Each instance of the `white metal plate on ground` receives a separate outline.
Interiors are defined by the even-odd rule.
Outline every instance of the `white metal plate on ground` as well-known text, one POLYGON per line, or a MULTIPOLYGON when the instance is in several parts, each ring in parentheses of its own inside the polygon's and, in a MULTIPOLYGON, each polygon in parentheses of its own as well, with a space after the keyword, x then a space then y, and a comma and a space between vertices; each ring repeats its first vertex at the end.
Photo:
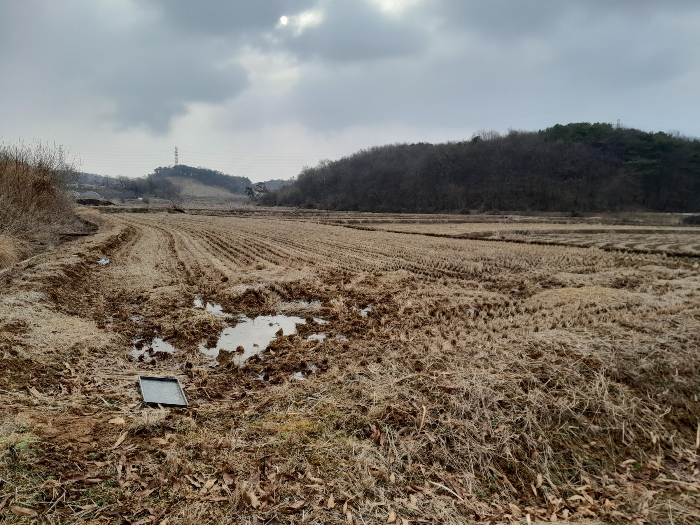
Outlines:
POLYGON ((177 378, 171 378, 147 376, 139 376, 139 383, 144 403, 152 404, 158 404, 162 405, 187 407, 188 403, 179 381, 177 378))

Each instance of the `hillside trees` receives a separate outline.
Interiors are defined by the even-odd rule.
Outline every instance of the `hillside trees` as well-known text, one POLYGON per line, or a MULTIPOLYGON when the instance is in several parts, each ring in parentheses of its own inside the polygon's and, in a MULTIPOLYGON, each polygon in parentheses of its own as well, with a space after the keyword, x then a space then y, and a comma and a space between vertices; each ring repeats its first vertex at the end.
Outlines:
POLYGON ((316 167, 303 169, 294 183, 262 197, 261 203, 345 210, 430 212, 483 209, 561 211, 649 210, 658 211, 697 211, 700 206, 700 142, 677 134, 651 133, 599 123, 575 123, 555 126, 538 132, 510 131, 504 135, 494 132, 480 132, 468 141, 439 144, 397 144, 367 149, 336 161, 322 161, 316 167))
POLYGON ((131 191, 138 196, 150 196, 168 200, 174 200, 179 198, 182 188, 178 185, 166 179, 159 179, 151 175, 149 176, 130 179, 126 177, 119 177, 120 187, 125 190, 131 191))
POLYGON ((149 178, 160 180, 170 177, 178 177, 189 178, 209 186, 217 186, 225 189, 232 193, 241 195, 245 193, 245 188, 251 185, 251 181, 245 177, 228 175, 219 171, 200 167, 195 167, 179 164, 174 166, 160 167, 156 168, 149 178))

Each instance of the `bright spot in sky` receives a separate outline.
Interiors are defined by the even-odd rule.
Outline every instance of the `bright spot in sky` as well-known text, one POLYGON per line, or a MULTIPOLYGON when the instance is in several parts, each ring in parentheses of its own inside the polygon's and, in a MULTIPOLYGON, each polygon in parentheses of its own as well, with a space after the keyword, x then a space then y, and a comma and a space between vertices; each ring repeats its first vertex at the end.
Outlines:
POLYGON ((322 10, 310 10, 291 16, 281 16, 277 28, 287 27, 291 28, 293 35, 298 36, 302 34, 305 30, 319 25, 323 22, 324 14, 322 10))
POLYGON ((413 7, 418 4, 424 0, 369 0, 378 6, 383 12, 391 14, 400 14, 405 10, 413 7))

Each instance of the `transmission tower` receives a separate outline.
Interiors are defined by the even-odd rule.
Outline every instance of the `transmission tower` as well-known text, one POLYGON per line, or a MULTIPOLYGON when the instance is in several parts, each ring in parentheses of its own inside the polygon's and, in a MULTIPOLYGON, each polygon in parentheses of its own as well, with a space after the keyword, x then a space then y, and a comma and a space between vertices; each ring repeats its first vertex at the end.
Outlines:
POLYGON ((175 147, 174 157, 175 163, 175 165, 178 165, 179 162, 178 157, 178 149, 179 148, 175 147))

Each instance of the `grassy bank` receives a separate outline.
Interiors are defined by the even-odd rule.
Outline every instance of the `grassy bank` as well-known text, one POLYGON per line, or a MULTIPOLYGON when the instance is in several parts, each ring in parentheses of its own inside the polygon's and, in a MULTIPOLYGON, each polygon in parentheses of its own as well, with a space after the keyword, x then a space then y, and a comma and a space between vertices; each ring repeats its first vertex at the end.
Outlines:
POLYGON ((65 185, 71 180, 75 173, 74 166, 66 160, 61 148, 51 147, 38 143, 29 145, 21 143, 18 144, 0 144, 0 268, 6 267, 31 254, 42 250, 59 242, 62 235, 84 230, 85 222, 76 215, 73 202, 64 192, 65 185))

